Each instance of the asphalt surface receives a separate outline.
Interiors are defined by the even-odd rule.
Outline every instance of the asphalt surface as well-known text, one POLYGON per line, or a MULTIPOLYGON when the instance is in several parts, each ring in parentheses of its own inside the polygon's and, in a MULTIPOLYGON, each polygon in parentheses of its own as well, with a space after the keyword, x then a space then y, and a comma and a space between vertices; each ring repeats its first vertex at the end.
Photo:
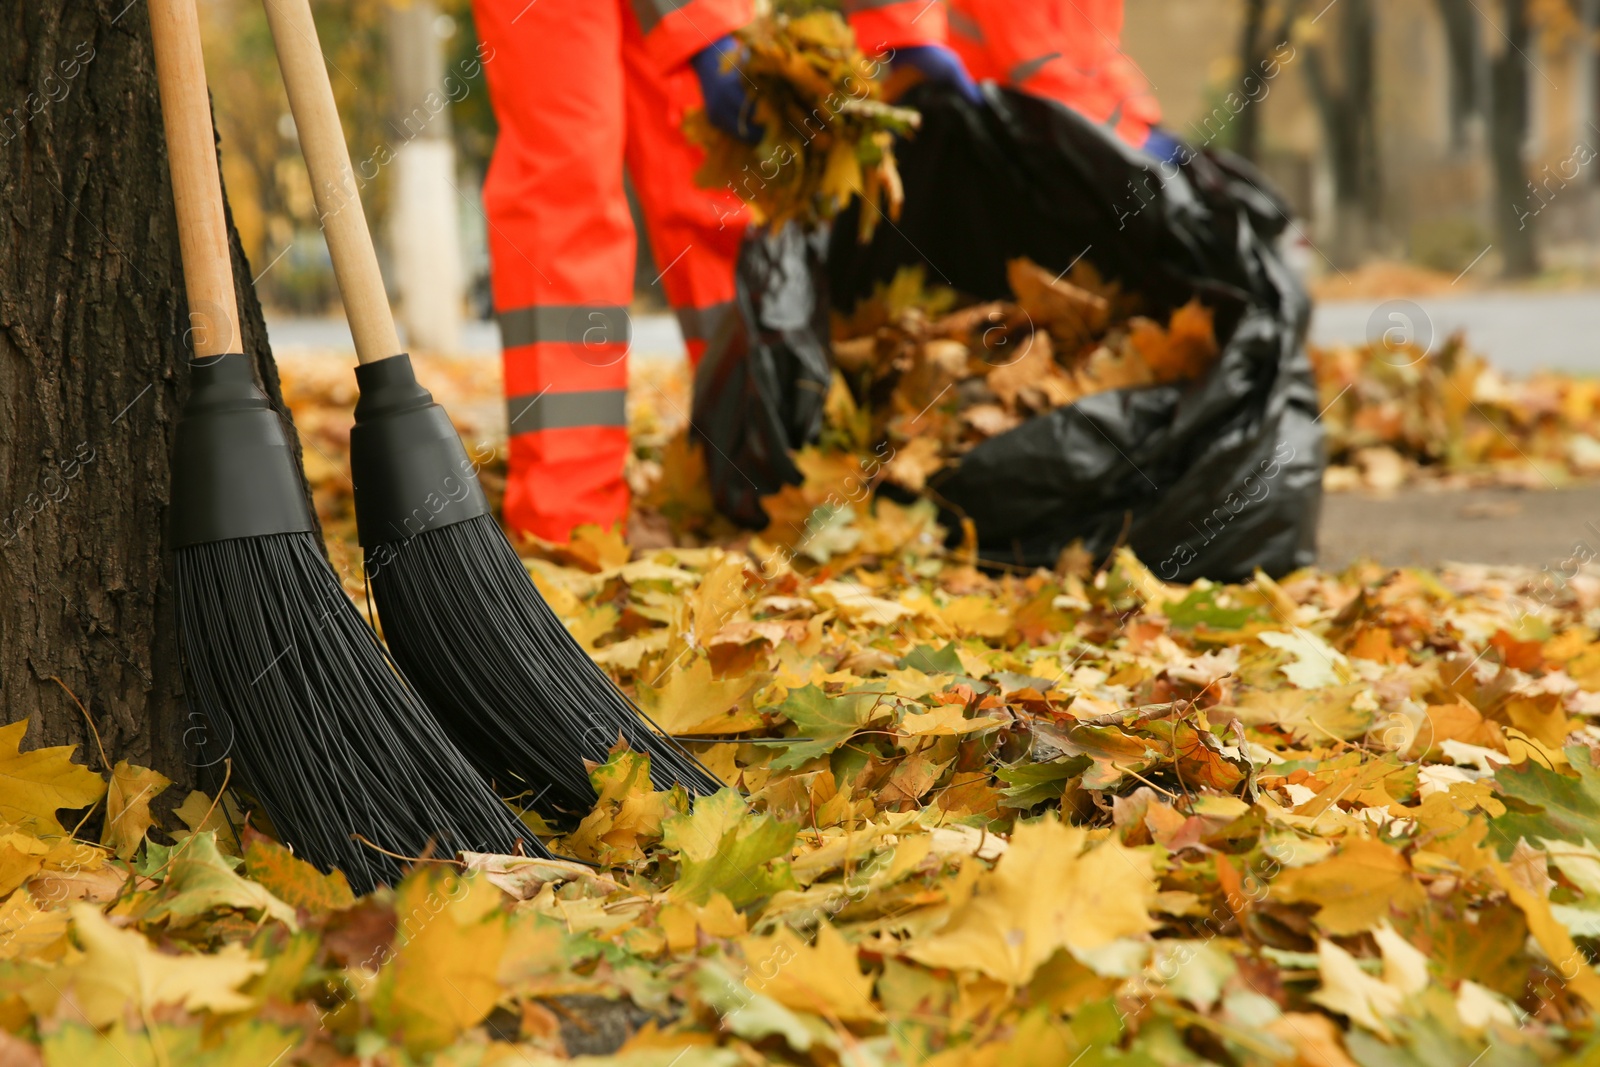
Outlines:
POLYGON ((1316 306, 1312 323, 1312 340, 1321 343, 1359 343, 1378 340, 1390 329, 1417 343, 1439 345, 1456 331, 1464 331, 1470 348, 1481 353, 1508 376, 1520 377, 1542 368, 1600 375, 1600 292, 1543 293, 1518 291, 1470 293, 1440 297, 1328 302, 1316 306))
MULTIPOLYGON (((1312 340, 1321 343, 1360 343, 1394 329, 1425 343, 1439 344, 1459 329, 1465 331, 1471 345, 1507 374, 1518 377, 1539 369, 1555 369, 1600 375, 1600 292, 1539 293, 1518 291, 1382 300, 1330 301, 1318 305, 1312 320, 1312 340)), ((268 333, 275 348, 354 351, 343 317, 289 318, 274 316, 268 318, 268 333)), ((632 316, 633 354, 641 358, 682 358, 683 346, 676 322, 670 314, 651 314, 632 316)), ((492 322, 476 321, 465 324, 460 349, 465 354, 497 355, 499 351, 498 330, 492 322)))
POLYGON ((1452 562, 1558 567, 1573 556, 1578 545, 1586 542, 1590 553, 1600 557, 1600 485, 1554 490, 1491 489, 1454 491, 1406 490, 1386 498, 1360 493, 1327 494, 1319 534, 1319 562, 1326 568, 1339 568, 1363 557, 1394 566, 1424 566, 1452 562))

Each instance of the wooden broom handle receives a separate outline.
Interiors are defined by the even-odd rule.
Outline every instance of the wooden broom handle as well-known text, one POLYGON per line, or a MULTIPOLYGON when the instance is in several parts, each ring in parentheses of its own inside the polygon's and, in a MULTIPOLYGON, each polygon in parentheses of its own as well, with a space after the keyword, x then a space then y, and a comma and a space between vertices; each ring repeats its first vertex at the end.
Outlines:
POLYGON ((360 363, 365 364, 400 354, 401 348, 360 200, 358 189, 308 0, 264 0, 266 13, 319 214, 360 363))
POLYGON ((241 350, 231 257, 195 0, 149 0, 149 14, 190 319, 189 339, 197 359, 241 350))

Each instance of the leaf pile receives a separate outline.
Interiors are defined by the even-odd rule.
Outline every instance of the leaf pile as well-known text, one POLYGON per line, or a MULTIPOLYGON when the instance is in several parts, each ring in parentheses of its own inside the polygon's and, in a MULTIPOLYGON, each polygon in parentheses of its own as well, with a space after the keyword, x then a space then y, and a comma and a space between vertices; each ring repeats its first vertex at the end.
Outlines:
POLYGON ((1376 345, 1311 348, 1323 407, 1330 462, 1327 487, 1391 489, 1411 481, 1430 480, 1465 485, 1497 484, 1540 488, 1600 474, 1600 381, 1544 371, 1522 380, 1508 380, 1467 347, 1462 337, 1453 337, 1432 353, 1413 347, 1376 345))
POLYGON ((591 528, 566 545, 528 545, 527 567, 572 632, 667 729, 689 740, 730 788, 700 801, 652 789, 642 758, 622 750, 593 772, 599 803, 550 846, 587 864, 482 855, 422 864, 398 886, 354 900, 342 878, 312 871, 251 820, 248 797, 190 795, 165 831, 151 826, 149 804, 166 780, 126 762, 97 775, 57 748, 20 753, 24 722, 0 733, 0 1046, 9 1062, 66 1065, 545 1065, 585 1051, 612 1065, 1050 1064, 1379 1067, 1590 1062, 1600 1051, 1591 1018, 1600 1000, 1600 725, 1600 577, 1584 572, 1555 588, 1522 571, 1353 571, 1227 586, 1168 587, 1126 552, 1098 573, 1077 565, 993 578, 940 547, 929 506, 876 501, 836 524, 824 565, 755 538, 738 547, 638 550, 591 528))
POLYGON ((862 211, 862 240, 869 239, 880 213, 898 219, 903 193, 893 153, 893 136, 916 128, 918 113, 883 102, 879 77, 882 62, 863 56, 847 23, 836 11, 817 10, 794 16, 775 14, 755 19, 736 35, 748 53, 739 64, 754 104, 753 124, 762 127, 762 142, 750 145, 713 126, 702 109, 692 112, 685 121, 685 133, 708 153, 696 180, 707 189, 729 189, 746 202, 756 223, 779 227, 792 221, 810 225, 831 219, 859 194, 871 209, 862 211))
POLYGON ((1053 274, 1024 258, 1008 263, 1008 279, 1015 299, 956 307, 958 297, 948 289, 926 289, 922 268, 906 268, 838 326, 833 345, 835 363, 849 387, 848 395, 836 390, 829 412, 831 430, 864 453, 894 452, 884 480, 919 493, 930 476, 986 440, 1003 434, 1035 416, 1107 390, 1191 380, 1202 376, 1219 355, 1211 312, 1196 300, 1172 312, 1166 325, 1133 313, 1139 302, 1114 283, 1105 283, 1087 261, 1074 264, 1071 278, 1053 274))

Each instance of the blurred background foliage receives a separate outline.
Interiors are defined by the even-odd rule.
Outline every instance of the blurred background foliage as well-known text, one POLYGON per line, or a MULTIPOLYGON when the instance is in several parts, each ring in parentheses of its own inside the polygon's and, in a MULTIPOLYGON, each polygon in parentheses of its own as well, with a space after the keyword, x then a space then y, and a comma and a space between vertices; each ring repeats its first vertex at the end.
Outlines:
MULTIPOLYGON (((230 205, 265 304, 306 315, 325 312, 337 302, 337 293, 318 223, 311 187, 300 153, 261 0, 202 0, 202 23, 207 66, 230 205)), ((363 206, 382 255, 391 176, 380 163, 412 134, 392 120, 397 104, 390 92, 384 20, 392 0, 343 0, 312 5, 354 165, 362 175, 377 173, 361 187, 363 206)), ((443 42, 446 73, 466 84, 447 105, 459 172, 470 177, 461 188, 475 190, 488 163, 496 128, 480 63, 476 63, 478 43, 468 0, 437 0, 435 31, 443 42)), ((477 215, 476 209, 463 206, 463 218, 477 215)), ((403 112, 422 103, 404 102, 403 112)))

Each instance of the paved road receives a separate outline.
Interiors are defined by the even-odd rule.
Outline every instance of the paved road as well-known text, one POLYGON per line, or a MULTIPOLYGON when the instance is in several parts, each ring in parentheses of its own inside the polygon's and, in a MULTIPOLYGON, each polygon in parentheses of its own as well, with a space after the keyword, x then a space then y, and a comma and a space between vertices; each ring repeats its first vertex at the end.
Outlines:
MULTIPOLYGON (((304 350, 354 351, 353 341, 344 317, 322 317, 310 318, 269 316, 267 320, 269 340, 275 349, 304 350)), ((684 358, 686 354, 676 319, 670 314, 632 316, 633 355, 643 358, 684 358)), ((462 354, 494 356, 500 353, 500 341, 497 325, 486 320, 465 323, 460 350, 462 354)))
MULTIPOLYGON (((1472 345, 1510 375, 1521 375, 1543 367, 1600 375, 1600 292, 1545 293, 1505 292, 1416 298, 1397 303, 1374 300, 1325 302, 1317 307, 1312 326, 1313 339, 1322 343, 1363 342, 1373 330, 1399 328, 1440 343, 1457 329, 1464 329, 1472 345)), ((274 347, 303 349, 354 350, 344 318, 273 318, 267 322, 274 347)), ((676 322, 671 315, 636 315, 633 320, 634 353, 641 358, 682 358, 683 346, 676 322)), ((499 353, 498 331, 491 322, 470 322, 464 330, 462 351, 490 355, 499 353)))
POLYGON ((1490 292, 1389 301, 1376 300, 1325 302, 1316 308, 1312 325, 1312 339, 1323 343, 1358 342, 1374 339, 1390 328, 1413 329, 1439 343, 1458 330, 1465 330, 1471 348, 1484 353, 1495 365, 1510 375, 1521 376, 1542 368, 1600 375, 1600 292, 1531 293, 1527 292, 1490 292))
POLYGON ((1358 493, 1329 494, 1325 499, 1320 532, 1320 563, 1327 568, 1339 568, 1363 556, 1391 565, 1432 565, 1447 561, 1556 567, 1572 557, 1579 541, 1600 557, 1600 485, 1557 490, 1531 491, 1497 489, 1442 492, 1410 490, 1385 499, 1358 493))

